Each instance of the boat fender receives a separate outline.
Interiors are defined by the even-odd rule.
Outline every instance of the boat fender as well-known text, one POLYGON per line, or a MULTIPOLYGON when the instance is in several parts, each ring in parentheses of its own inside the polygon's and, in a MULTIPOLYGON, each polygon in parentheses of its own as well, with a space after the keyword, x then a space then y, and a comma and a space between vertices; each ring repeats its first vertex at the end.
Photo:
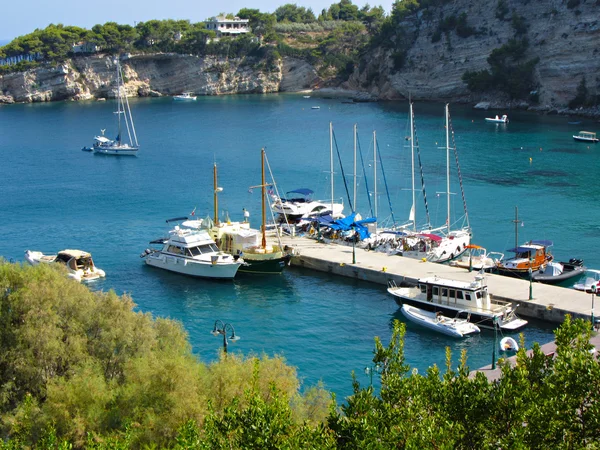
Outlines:
POLYGON ((461 249, 459 244, 456 249, 457 253, 460 253, 461 249))

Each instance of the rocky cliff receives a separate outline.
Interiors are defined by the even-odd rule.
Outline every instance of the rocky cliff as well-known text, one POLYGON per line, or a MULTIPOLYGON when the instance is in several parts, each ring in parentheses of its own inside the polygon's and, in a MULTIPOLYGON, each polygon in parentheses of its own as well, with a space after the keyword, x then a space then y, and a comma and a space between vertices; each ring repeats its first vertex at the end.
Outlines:
POLYGON ((529 42, 525 59, 540 58, 533 72, 541 110, 563 107, 576 96, 577 88, 584 76, 591 95, 600 95, 600 2, 596 0, 503 0, 499 1, 453 0, 434 10, 432 14, 420 11, 407 17, 397 26, 397 33, 389 38, 390 42, 404 41, 407 48, 403 64, 399 70, 394 69, 394 54, 399 49, 395 44, 377 47, 367 55, 346 85, 349 89, 363 89, 382 99, 406 98, 410 94, 413 98, 427 100, 478 102, 484 100, 506 104, 509 100, 496 93, 484 95, 471 93, 461 78, 466 70, 477 71, 489 68, 487 59, 491 52, 517 36, 512 19, 513 14, 523 18, 527 29, 523 35, 529 42), (459 37, 455 30, 441 33, 441 38, 435 43, 433 37, 440 30, 443 19, 466 13, 467 24, 475 29, 477 33, 465 38, 459 37), (506 13, 501 20, 500 7, 505 6, 506 13))
MULTIPOLYGON (((313 67, 300 60, 285 58, 275 65, 270 66, 263 60, 248 58, 231 59, 172 54, 128 55, 120 58, 128 96, 149 96, 172 95, 187 91, 203 95, 211 95, 245 93, 266 93, 310 89, 319 80, 313 67)), ((77 57, 57 67, 42 67, 24 72, 0 76, 0 103, 48 101, 70 99, 80 100, 115 97, 115 65, 112 57, 111 56, 77 57)))

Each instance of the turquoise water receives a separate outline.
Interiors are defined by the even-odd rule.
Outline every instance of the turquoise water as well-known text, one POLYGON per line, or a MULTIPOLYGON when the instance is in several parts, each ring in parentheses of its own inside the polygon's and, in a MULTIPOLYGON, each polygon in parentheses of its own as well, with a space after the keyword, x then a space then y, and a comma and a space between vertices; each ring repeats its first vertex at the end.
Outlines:
MULTIPOLYGON (((167 231, 165 219, 193 211, 201 218, 212 212, 213 162, 218 164, 221 214, 227 212, 234 221, 242 218, 242 208, 249 209, 254 226, 260 214, 260 196, 247 188, 260 183, 260 149, 264 146, 280 191, 311 187, 319 197, 329 197, 329 121, 333 122, 337 144, 348 176, 352 170, 352 125, 357 122, 366 165, 372 164, 371 132, 376 131, 396 219, 402 222, 409 214, 409 178, 406 165, 407 105, 402 103, 343 104, 339 101, 290 95, 199 97, 197 102, 174 102, 170 99, 136 99, 131 102, 141 148, 138 158, 100 156, 80 151, 103 128, 113 135, 113 102, 62 103, 0 106, 0 236, 0 256, 22 262, 25 249, 53 252, 67 247, 89 250, 108 277, 91 287, 130 294, 141 311, 182 321, 195 351, 205 362, 215 360, 222 341, 209 333, 216 319, 232 323, 241 339, 229 349, 249 353, 283 354, 307 386, 321 380, 341 397, 351 393, 351 372, 355 370, 360 382, 370 382, 362 370, 371 363, 374 336, 389 340, 392 320, 403 317, 384 287, 292 268, 280 277, 240 277, 230 282, 197 280, 146 267, 139 256, 151 240, 167 231)), ((600 268, 600 257, 595 250, 600 244, 597 172, 600 148, 574 142, 571 135, 581 129, 598 130, 598 124, 569 125, 567 118, 513 112, 508 126, 484 123, 486 113, 452 105, 451 113, 475 243, 497 252, 514 246, 514 207, 519 206, 519 242, 531 239, 552 239, 557 259, 582 258, 590 268, 600 268)), ((445 164, 443 104, 416 104, 415 111, 432 223, 440 225, 445 221, 446 196, 436 194, 445 190, 445 164)), ((461 349, 467 349, 472 369, 490 363, 494 336, 489 332, 459 342, 409 325, 406 340, 407 361, 421 372, 434 363, 443 366, 445 346, 451 347, 457 360, 461 349)), ((524 330, 527 343, 551 341, 552 328, 534 322, 524 330)), ((368 216, 364 182, 359 181, 358 209, 368 216)), ((390 213, 381 182, 378 197, 380 218, 390 213)), ((339 167, 335 174, 336 197, 345 196, 339 167)), ((463 208, 457 185, 453 185, 452 210, 463 208)))

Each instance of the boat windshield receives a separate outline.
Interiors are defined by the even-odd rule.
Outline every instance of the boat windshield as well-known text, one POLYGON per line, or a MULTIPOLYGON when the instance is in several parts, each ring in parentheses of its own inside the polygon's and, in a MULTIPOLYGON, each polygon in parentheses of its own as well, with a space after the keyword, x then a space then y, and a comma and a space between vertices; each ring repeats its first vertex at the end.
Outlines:
POLYGON ((219 251, 217 246, 215 244, 211 243, 210 244, 206 244, 186 249, 186 254, 189 256, 198 256, 204 254, 210 253, 214 253, 219 251))

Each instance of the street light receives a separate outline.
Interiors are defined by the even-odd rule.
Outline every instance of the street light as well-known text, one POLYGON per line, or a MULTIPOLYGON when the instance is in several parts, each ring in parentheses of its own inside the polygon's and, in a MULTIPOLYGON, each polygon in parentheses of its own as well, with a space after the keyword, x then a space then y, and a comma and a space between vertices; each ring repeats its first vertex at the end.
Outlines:
POLYGON ((595 326, 594 309, 594 303, 595 295, 597 291, 597 285, 595 284, 594 283, 591 287, 592 300, 591 319, 592 324, 592 328, 593 330, 595 326))
POLYGON ((234 328, 230 323, 224 323, 220 320, 216 320, 213 329, 211 333, 215 336, 223 335, 223 342, 224 352, 227 353, 228 343, 228 339, 234 343, 236 341, 240 339, 240 337, 236 336, 234 328), (227 331, 230 330, 232 334, 227 338, 227 331))
POLYGON ((364 371, 366 375, 370 377, 370 386, 372 386, 373 380, 373 372, 380 373, 381 367, 379 363, 377 363, 377 364, 366 367, 365 367, 364 371))
POLYGON ((494 336, 494 340, 492 358, 492 364, 491 369, 494 370, 496 369, 496 357, 497 337, 497 318, 495 315, 493 318, 494 336))
POLYGON ((353 223, 351 227, 353 231, 352 242, 352 264, 356 264, 356 257, 355 248, 357 235, 356 233, 356 229, 353 223))
POLYGON ((529 278, 529 300, 533 300, 532 285, 532 269, 530 266, 528 270, 529 278))

